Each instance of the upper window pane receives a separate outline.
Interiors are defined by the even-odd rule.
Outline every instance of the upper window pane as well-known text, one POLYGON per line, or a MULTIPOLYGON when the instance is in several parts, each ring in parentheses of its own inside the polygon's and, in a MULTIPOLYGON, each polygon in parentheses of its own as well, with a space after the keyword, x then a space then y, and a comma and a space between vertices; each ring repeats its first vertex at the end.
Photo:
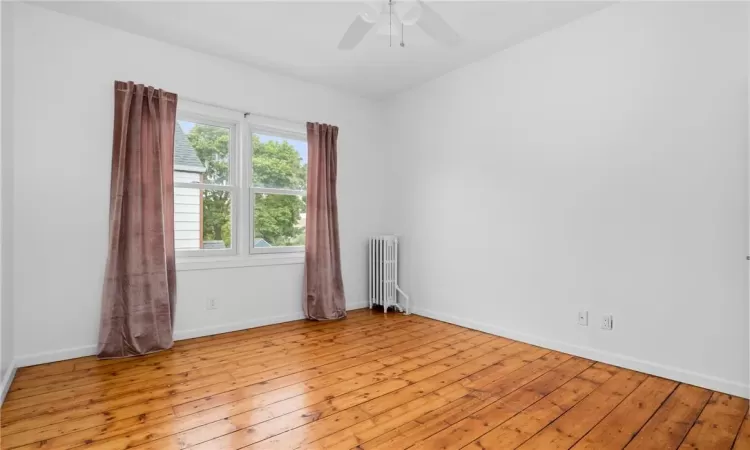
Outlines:
POLYGON ((191 182, 218 185, 225 185, 229 184, 230 169, 229 165, 230 157, 229 153, 230 143, 230 128, 182 120, 178 120, 175 132, 174 159, 175 181, 180 183, 180 179, 189 178, 191 182), (192 176, 184 176, 189 173, 192 176))
POLYGON ((306 190, 307 178, 307 142, 288 138, 259 133, 252 133, 252 140, 253 154, 252 158, 253 176, 253 187, 259 187, 298 190, 306 190))

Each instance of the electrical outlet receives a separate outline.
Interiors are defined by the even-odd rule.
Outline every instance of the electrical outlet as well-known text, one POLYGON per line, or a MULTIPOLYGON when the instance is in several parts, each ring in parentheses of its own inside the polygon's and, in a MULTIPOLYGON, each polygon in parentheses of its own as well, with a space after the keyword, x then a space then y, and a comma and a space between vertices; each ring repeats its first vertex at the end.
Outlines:
POLYGON ((588 326, 588 312, 586 311, 579 311, 578 316, 578 324, 582 326, 588 326))
POLYGON ((607 330, 612 330, 613 328, 613 316, 608 314, 609 315, 604 315, 602 321, 602 329, 607 330))
POLYGON ((218 308, 218 302, 216 298, 209 298, 208 300, 207 298, 206 309, 209 310, 214 310, 218 308))

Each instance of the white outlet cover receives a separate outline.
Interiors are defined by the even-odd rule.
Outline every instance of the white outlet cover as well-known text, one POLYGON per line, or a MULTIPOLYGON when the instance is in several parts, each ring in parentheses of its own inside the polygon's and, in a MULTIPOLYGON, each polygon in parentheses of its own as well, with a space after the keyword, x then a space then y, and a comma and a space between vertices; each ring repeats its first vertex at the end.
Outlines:
POLYGON ((602 321, 602 329, 607 330, 612 330, 613 328, 613 316, 611 315, 604 315, 602 321))
POLYGON ((586 311, 582 311, 578 313, 578 324, 582 326, 587 326, 588 324, 588 312, 586 311))

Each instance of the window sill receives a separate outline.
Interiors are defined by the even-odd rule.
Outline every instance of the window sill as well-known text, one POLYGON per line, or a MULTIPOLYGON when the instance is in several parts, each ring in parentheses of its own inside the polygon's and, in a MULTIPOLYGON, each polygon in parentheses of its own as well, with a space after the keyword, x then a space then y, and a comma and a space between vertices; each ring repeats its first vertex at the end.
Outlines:
POLYGON ((176 271, 210 270, 230 268, 282 265, 304 264, 304 252, 300 253, 262 254, 247 256, 204 257, 200 256, 194 257, 186 257, 178 258, 176 262, 176 271))

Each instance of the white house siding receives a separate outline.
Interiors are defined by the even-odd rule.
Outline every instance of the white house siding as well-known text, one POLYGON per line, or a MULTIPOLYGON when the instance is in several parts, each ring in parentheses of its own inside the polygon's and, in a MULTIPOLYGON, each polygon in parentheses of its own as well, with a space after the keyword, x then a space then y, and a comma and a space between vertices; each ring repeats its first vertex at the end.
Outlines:
MULTIPOLYGON (((188 188, 175 188, 174 196, 175 220, 175 250, 199 249, 201 246, 201 230, 200 226, 201 214, 200 190, 188 188)), ((174 180, 177 183, 192 183, 201 181, 201 173, 189 172, 175 171, 174 180)))

